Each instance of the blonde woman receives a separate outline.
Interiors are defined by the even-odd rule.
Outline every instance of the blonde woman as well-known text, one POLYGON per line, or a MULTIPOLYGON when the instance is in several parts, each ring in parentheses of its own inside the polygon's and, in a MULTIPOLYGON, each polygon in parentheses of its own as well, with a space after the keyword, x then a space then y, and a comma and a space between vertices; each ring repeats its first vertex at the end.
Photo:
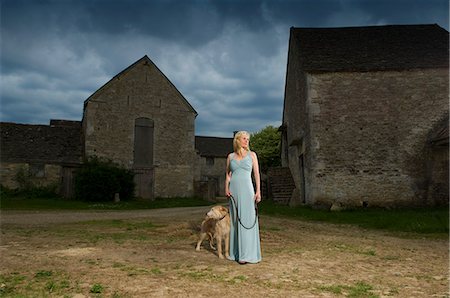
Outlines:
POLYGON ((229 154, 227 160, 225 190, 227 196, 230 197, 230 214, 231 218, 230 241, 230 254, 229 259, 237 261, 241 264, 252 263, 257 263, 261 261, 261 255, 258 218, 255 206, 261 201, 260 186, 260 176, 257 155, 249 149, 249 143, 250 135, 244 131, 240 131, 235 134, 233 142, 234 152, 229 154), (253 170, 256 190, 254 189, 251 176, 253 170))

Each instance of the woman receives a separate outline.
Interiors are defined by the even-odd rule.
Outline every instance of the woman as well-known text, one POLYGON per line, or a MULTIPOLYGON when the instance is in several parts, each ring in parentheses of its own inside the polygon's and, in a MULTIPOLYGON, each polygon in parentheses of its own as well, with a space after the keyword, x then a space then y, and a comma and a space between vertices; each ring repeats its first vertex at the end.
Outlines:
POLYGON ((234 152, 229 154, 227 159, 225 189, 226 194, 230 199, 230 212, 231 218, 230 241, 230 254, 229 259, 237 261, 241 264, 252 263, 257 263, 261 261, 261 255, 258 218, 255 209, 255 205, 261 201, 260 186, 260 176, 257 155, 249 149, 249 134, 244 131, 236 132, 233 142, 234 152), (253 187, 251 175, 252 171, 254 175, 256 187, 256 193, 253 187))

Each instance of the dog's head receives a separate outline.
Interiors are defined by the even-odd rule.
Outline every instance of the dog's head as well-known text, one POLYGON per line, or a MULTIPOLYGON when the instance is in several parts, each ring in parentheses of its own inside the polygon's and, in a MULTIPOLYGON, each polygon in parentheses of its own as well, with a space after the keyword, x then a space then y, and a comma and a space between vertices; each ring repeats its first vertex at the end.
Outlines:
POLYGON ((223 206, 219 205, 211 208, 207 213, 207 217, 214 219, 220 219, 227 215, 229 211, 227 210, 229 209, 223 206))

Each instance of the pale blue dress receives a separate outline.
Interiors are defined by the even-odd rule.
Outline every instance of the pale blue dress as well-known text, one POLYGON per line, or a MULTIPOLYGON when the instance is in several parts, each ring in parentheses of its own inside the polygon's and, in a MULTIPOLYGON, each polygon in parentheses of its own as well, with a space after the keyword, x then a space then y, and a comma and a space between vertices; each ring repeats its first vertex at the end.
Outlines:
POLYGON ((230 162, 231 178, 229 188, 236 203, 238 212, 242 224, 236 219, 236 209, 232 199, 230 199, 230 214, 231 218, 230 241, 230 260, 253 263, 257 263, 261 261, 261 255, 259 229, 259 224, 255 209, 254 190, 251 177, 252 167, 252 159, 249 151, 243 159, 239 160, 234 159, 235 155, 233 152, 231 155, 230 162), (256 218, 256 224, 253 226, 256 218))

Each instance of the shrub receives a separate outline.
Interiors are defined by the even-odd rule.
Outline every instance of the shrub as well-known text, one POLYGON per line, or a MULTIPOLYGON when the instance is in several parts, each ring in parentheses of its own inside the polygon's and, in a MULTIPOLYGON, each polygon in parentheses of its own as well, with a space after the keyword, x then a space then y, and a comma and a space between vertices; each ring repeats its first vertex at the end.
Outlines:
POLYGON ((135 186, 134 181, 134 176, 133 172, 122 167, 110 161, 98 159, 96 156, 85 161, 82 166, 77 172, 75 176, 75 199, 97 202, 106 201, 113 201, 115 193, 119 193, 121 201, 133 198, 135 186))

